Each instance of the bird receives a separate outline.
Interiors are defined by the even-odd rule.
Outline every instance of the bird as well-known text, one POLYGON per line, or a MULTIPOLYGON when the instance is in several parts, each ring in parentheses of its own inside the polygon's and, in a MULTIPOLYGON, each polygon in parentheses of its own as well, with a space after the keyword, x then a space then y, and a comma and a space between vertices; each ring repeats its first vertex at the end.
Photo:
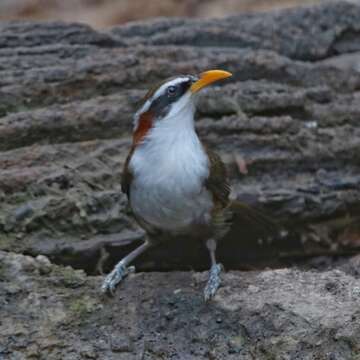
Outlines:
POLYGON ((200 238, 204 242, 209 253, 211 263, 208 280, 204 290, 204 298, 206 302, 214 297, 221 283, 221 274, 224 267, 217 261, 216 252, 218 243, 230 229, 235 214, 247 223, 273 233, 276 226, 267 216, 244 203, 230 200, 230 186, 226 168, 220 156, 201 141, 195 128, 195 113, 198 94, 201 90, 214 83, 232 76, 230 72, 222 70, 209 70, 197 75, 180 75, 166 80, 148 91, 141 106, 134 116, 134 124, 131 148, 125 162, 121 180, 121 189, 126 194, 133 217, 146 233, 145 241, 117 263, 113 270, 105 277, 101 289, 103 293, 113 294, 116 287, 134 268, 129 266, 136 258, 151 248, 171 239, 175 236, 182 235, 200 238))

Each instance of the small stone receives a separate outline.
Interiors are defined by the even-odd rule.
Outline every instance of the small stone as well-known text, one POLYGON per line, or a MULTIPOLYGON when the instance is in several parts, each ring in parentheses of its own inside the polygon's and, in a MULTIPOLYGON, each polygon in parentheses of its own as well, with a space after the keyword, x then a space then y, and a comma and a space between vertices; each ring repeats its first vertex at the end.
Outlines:
POLYGON ((330 292, 333 292, 337 290, 338 284, 332 281, 328 281, 325 285, 325 289, 330 292))
POLYGON ((19 222, 32 215, 34 211, 31 205, 30 204, 26 204, 22 206, 21 206, 15 210, 14 216, 17 222, 19 222))
POLYGON ((111 341, 111 350, 114 352, 120 352, 118 353, 125 352, 131 352, 133 348, 132 340, 126 337, 118 336, 112 336, 111 341))
POLYGON ((255 286, 250 284, 248 287, 248 291, 254 293, 260 292, 259 291, 259 287, 255 286))
POLYGON ((50 273, 52 269, 52 265, 50 261, 46 256, 42 255, 38 255, 36 258, 39 268, 39 272, 42 274, 46 274, 50 273))
POLYGON ((166 320, 170 321, 171 320, 175 317, 174 316, 172 312, 169 311, 165 313, 165 316, 166 320))
POLYGON ((26 272, 33 272, 37 269, 37 265, 35 259, 29 256, 26 256, 19 258, 21 261, 22 270, 26 272))
POLYGON ((304 124, 306 128, 313 129, 318 127, 318 123, 315 121, 307 121, 309 122, 305 122, 304 124))
POLYGON ((90 359, 97 359, 98 357, 95 351, 92 346, 91 346, 85 345, 87 346, 84 346, 80 353, 83 358, 90 359))
POLYGON ((241 334, 230 339, 228 343, 229 349, 229 353, 239 353, 243 347, 245 343, 244 337, 241 334))
POLYGON ((35 344, 31 344, 27 349, 27 356, 32 358, 33 359, 37 359, 41 358, 41 354, 37 345, 35 344))

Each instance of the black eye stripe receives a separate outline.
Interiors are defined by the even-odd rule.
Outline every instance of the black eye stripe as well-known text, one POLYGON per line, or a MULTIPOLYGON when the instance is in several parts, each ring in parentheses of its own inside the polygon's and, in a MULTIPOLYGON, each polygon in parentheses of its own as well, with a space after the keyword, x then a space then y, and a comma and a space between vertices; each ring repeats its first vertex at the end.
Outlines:
POLYGON ((157 116, 163 117, 167 114, 170 109, 170 106, 184 95, 193 82, 189 79, 188 81, 184 81, 178 84, 168 86, 165 90, 163 94, 154 99, 151 104, 149 110, 153 112, 157 116))

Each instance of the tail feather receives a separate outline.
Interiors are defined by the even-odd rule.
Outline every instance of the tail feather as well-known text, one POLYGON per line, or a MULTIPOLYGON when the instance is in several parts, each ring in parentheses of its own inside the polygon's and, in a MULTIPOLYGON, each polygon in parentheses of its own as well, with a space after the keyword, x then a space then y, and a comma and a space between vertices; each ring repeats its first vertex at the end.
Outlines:
POLYGON ((245 225, 251 227, 251 230, 257 233, 261 236, 265 236, 269 237, 274 236, 281 236, 281 228, 279 224, 261 211, 241 202, 237 201, 233 201, 230 206, 234 216, 235 216, 237 221, 239 221, 245 225))

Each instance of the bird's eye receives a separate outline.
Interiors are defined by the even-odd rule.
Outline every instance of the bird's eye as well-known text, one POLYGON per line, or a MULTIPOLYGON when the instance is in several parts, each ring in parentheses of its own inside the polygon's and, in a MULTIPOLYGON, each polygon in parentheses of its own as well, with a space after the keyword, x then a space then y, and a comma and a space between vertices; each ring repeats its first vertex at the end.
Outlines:
POLYGON ((167 89, 167 94, 170 96, 174 96, 176 93, 176 87, 174 86, 169 86, 167 89))

